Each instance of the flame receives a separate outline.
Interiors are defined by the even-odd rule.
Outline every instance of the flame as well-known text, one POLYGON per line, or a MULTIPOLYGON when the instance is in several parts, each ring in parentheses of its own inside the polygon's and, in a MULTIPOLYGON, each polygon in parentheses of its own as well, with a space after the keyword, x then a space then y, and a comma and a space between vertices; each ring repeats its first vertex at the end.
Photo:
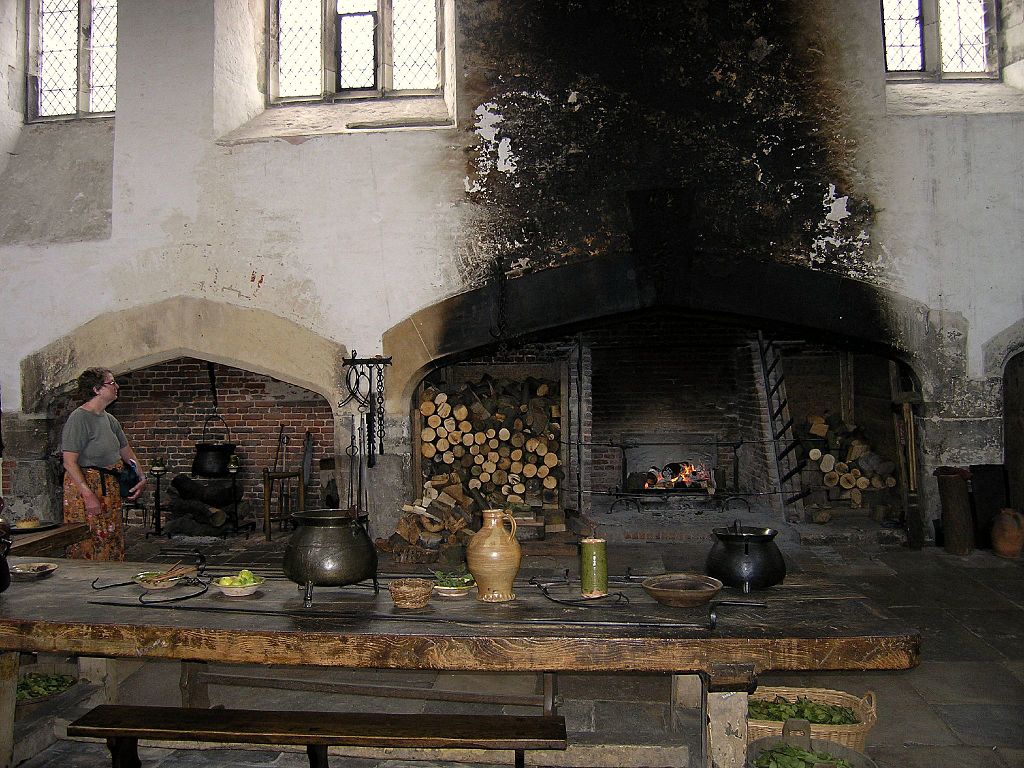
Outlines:
POLYGON ((656 467, 652 467, 648 470, 647 479, 644 484, 644 489, 669 489, 683 487, 689 487, 695 484, 706 487, 711 475, 703 463, 695 464, 688 462, 682 462, 678 464, 671 464, 660 470, 656 467))

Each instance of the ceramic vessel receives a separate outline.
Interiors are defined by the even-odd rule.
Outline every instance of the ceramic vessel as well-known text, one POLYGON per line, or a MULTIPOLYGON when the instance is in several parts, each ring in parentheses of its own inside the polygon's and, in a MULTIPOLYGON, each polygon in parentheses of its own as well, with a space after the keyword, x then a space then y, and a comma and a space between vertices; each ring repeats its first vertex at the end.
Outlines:
POLYGON ((483 522, 480 530, 470 539, 466 552, 468 569, 475 579, 478 591, 477 599, 486 602, 504 602, 514 600, 513 583, 521 563, 521 548, 515 537, 516 525, 514 518, 508 511, 499 509, 483 510, 483 522), (504 525, 506 519, 510 524, 510 530, 504 525))
POLYGON ((992 544, 994 552, 1001 557, 1014 558, 1019 556, 1024 545, 1024 517, 1013 508, 1003 508, 994 519, 991 532, 992 544))

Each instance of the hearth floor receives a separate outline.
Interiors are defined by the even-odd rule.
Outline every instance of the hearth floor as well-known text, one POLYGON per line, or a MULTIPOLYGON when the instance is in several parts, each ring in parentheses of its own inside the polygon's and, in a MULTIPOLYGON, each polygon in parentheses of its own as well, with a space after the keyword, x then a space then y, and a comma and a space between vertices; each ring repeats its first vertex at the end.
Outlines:
MULTIPOLYGON (((987 550, 959 558, 931 545, 919 551, 879 543, 875 537, 844 539, 837 527, 812 526, 821 536, 816 542, 788 529, 779 539, 790 571, 820 574, 849 583, 922 631, 922 663, 910 671, 763 675, 760 684, 841 689, 860 696, 870 689, 878 698, 878 722, 868 736, 868 754, 879 768, 948 768, 968 766, 1024 768, 1024 563, 1000 559, 987 550)), ((674 731, 669 706, 669 678, 662 676, 560 675, 560 712, 566 716, 573 748, 564 753, 544 753, 535 764, 586 766, 699 766, 697 712, 684 709, 674 731)), ((63 737, 63 726, 81 710, 83 702, 54 701, 54 711, 17 724, 18 753, 27 768, 90 768, 110 765, 105 746, 96 742, 72 742, 63 737)), ((129 558, 165 562, 179 558, 182 549, 199 548, 215 564, 278 568, 288 534, 275 532, 271 543, 259 535, 212 540, 145 538, 138 527, 132 529, 129 558)), ((533 675, 484 675, 330 670, 337 680, 445 690, 489 691, 495 695, 538 691, 539 680, 533 675)), ((616 574, 700 569, 711 540, 617 541, 609 535, 609 571, 616 574)), ((156 748, 142 750, 145 766, 271 766, 289 768, 307 765, 304 753, 269 750, 182 749, 156 748)), ((393 698, 317 696, 316 707, 393 711, 431 711, 469 714, 482 711, 535 712, 500 704, 486 705, 393 698)), ((178 699, 178 666, 169 662, 147 662, 122 683, 119 696, 129 703, 164 703, 178 699)), ((414 754, 355 754, 332 757, 332 764, 360 768, 429 768, 442 765, 477 766, 455 751, 414 754)), ((214 686, 210 692, 213 705, 309 708, 304 693, 258 688, 214 686)), ((574 558, 549 547, 533 555, 527 545, 521 576, 558 573, 574 566, 574 558)), ((427 572, 427 566, 398 564, 383 558, 380 572, 427 572)), ((511 755, 495 751, 485 759, 510 765, 511 755)), ((321 670, 291 671, 287 674, 324 675, 321 670)))

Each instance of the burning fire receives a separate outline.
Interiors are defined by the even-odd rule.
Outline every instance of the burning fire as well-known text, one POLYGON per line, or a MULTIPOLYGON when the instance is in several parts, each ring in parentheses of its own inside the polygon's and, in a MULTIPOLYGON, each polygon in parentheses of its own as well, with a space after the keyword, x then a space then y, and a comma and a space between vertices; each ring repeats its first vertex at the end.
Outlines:
POLYGON ((644 484, 644 489, 668 489, 697 486, 707 488, 711 479, 709 471, 703 463, 695 465, 689 462, 670 463, 663 468, 650 467, 647 472, 647 478, 644 484))

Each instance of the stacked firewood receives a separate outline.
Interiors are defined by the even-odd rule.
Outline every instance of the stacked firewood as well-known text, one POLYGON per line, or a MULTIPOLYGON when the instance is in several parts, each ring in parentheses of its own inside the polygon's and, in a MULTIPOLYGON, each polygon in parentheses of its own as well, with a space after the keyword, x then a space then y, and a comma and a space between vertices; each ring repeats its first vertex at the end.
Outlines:
POLYGON ((561 419, 559 390, 557 383, 529 378, 522 382, 486 377, 447 392, 435 386, 426 387, 421 394, 419 409, 424 423, 419 437, 424 478, 453 473, 458 477, 465 494, 476 501, 478 509, 504 507, 515 503, 541 507, 544 502, 556 502, 564 471, 560 461, 561 419))
POLYGON ((849 427, 833 416, 811 415, 808 420, 808 431, 815 445, 806 452, 809 468, 820 473, 820 484, 827 489, 839 488, 838 498, 848 500, 853 508, 863 505, 863 492, 893 488, 898 484, 894 474, 896 463, 877 454, 862 432, 854 427, 849 427))
POLYGON ((483 376, 480 380, 456 387, 426 386, 420 395, 418 409, 422 423, 418 439, 423 478, 421 495, 403 509, 394 534, 389 539, 376 541, 379 549, 395 553, 404 562, 431 562, 439 560, 447 547, 463 545, 479 527, 482 509, 497 508, 520 510, 557 506, 564 471, 559 458, 561 434, 560 396, 557 383, 530 378, 519 382, 483 376))

